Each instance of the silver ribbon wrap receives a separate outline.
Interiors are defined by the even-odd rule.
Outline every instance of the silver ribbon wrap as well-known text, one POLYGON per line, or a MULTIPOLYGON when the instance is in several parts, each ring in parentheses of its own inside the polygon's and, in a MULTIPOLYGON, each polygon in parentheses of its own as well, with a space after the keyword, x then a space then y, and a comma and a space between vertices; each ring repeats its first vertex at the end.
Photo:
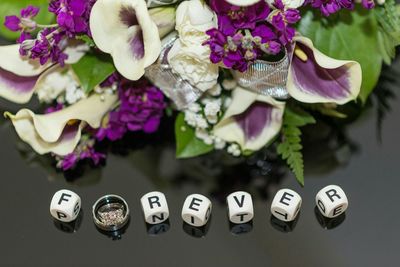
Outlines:
POLYGON ((232 72, 235 79, 241 87, 262 95, 268 95, 278 99, 287 99, 290 97, 287 91, 286 86, 287 79, 289 66, 289 58, 286 51, 284 58, 279 61, 275 62, 270 62, 261 60, 257 60, 249 66, 246 72, 234 71, 232 72))
POLYGON ((158 7, 168 5, 174 4, 183 1, 181 0, 147 0, 147 7, 150 8, 158 7))
POLYGON ((196 88, 187 81, 182 79, 178 74, 173 73, 172 69, 167 60, 168 53, 174 43, 178 38, 177 32, 173 32, 163 39, 162 45, 162 49, 160 55, 158 59, 155 63, 150 66, 146 68, 145 77, 156 86, 169 98, 174 102, 178 110, 182 110, 192 103, 198 100, 203 93, 200 89, 196 88))

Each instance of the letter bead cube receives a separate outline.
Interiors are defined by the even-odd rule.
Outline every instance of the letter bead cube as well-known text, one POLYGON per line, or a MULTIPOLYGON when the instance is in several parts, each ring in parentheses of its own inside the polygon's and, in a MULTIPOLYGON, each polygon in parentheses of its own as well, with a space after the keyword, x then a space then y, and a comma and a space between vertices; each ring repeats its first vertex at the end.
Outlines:
POLYGON ((167 220, 169 216, 169 210, 166 198, 164 194, 160 192, 150 192, 144 195, 141 199, 141 203, 144 216, 146 223, 151 224, 158 224, 163 222, 167 220))
POLYGON ((77 217, 80 211, 81 207, 81 198, 75 193, 69 190, 62 189, 55 193, 51 201, 50 210, 51 215, 56 219, 63 222, 69 222, 74 221, 77 217))
POLYGON ((198 194, 192 194, 187 197, 183 205, 182 212, 182 219, 188 224, 196 227, 200 227, 206 225, 209 219, 211 214, 212 206, 211 201, 206 197, 202 195, 198 194))
POLYGON ((280 189, 276 194, 272 202, 271 207, 271 211, 272 215, 278 219, 286 222, 293 221, 297 216, 302 204, 302 199, 299 194, 292 190, 288 189, 280 189))
POLYGON ((237 224, 246 223, 252 220, 254 216, 253 204, 251 195, 249 193, 241 191, 236 192, 232 193, 227 197, 228 211, 229 220, 233 223, 237 224))
POLYGON ((339 186, 333 185, 329 185, 320 190, 317 194, 315 199, 317 207, 324 216, 328 218, 332 218, 336 217, 345 212, 348 206, 348 200, 345 193, 339 186))

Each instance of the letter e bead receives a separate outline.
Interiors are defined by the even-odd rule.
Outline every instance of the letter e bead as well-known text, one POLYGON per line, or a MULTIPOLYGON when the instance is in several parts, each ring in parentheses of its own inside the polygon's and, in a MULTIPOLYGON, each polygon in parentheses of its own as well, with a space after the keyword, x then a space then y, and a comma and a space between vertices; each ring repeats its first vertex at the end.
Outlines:
POLYGON ((211 201, 206 197, 202 195, 198 194, 192 194, 187 197, 183 205, 182 212, 182 219, 188 224, 193 226, 200 227, 206 225, 209 219, 211 214, 212 206, 211 201))
POLYGON ((302 200, 299 194, 292 190, 288 189, 280 189, 276 194, 272 202, 271 207, 271 211, 272 215, 281 220, 286 222, 293 221, 297 216, 302 204, 302 200))
POLYGON ((160 192, 150 192, 146 194, 141 198, 141 203, 145 220, 149 224, 158 224, 163 222, 167 220, 169 216, 169 210, 166 198, 164 194, 160 192))
POLYGON ((81 207, 81 198, 75 193, 69 190, 64 189, 55 193, 51 201, 50 210, 51 215, 56 219, 63 222, 69 222, 74 221, 77 217, 80 211, 81 207))
POLYGON ((228 211, 229 220, 233 223, 237 224, 246 223, 252 220, 254 216, 253 204, 251 195, 249 193, 241 191, 236 192, 232 193, 227 197, 228 211))
POLYGON ((320 190, 317 194, 315 199, 317 207, 320 211, 325 217, 332 218, 336 217, 345 212, 348 206, 348 200, 345 193, 339 186, 333 185, 329 185, 320 190))

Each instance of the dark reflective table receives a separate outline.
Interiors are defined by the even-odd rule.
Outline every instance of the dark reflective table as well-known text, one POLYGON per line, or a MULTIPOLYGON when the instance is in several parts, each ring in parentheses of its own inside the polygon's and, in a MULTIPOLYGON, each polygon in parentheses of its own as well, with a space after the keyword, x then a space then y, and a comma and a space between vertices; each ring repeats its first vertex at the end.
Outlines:
MULTIPOLYGON (((174 159, 173 145, 145 143, 137 138, 132 142, 130 151, 125 151, 123 144, 111 149, 105 166, 95 170, 85 165, 78 173, 65 175, 57 173, 47 158, 34 156, 17 138, 9 122, 0 119, 0 138, 1 142, 0 163, 1 174, 0 185, 1 208, 0 221, 0 265, 46 266, 273 266, 398 266, 400 231, 400 170, 400 97, 400 59, 393 66, 384 70, 377 92, 358 119, 344 128, 325 122, 305 129, 306 186, 302 189, 293 177, 269 151, 263 152, 243 163, 218 155, 192 160, 179 161, 174 159), (109 193, 122 195, 130 205, 131 221, 123 231, 110 235, 97 230, 91 218, 91 206, 99 197, 109 193), (62 224, 53 221, 49 213, 50 200, 55 191, 63 188, 70 189, 81 195, 83 210, 78 222, 71 224, 62 224), (338 184, 345 190, 349 200, 349 208, 345 215, 332 221, 323 219, 315 208, 315 194, 327 184, 338 184), (269 208, 275 191, 285 187, 296 190, 303 198, 302 214, 294 224, 284 224, 271 218, 269 208), (213 202, 212 220, 206 227, 193 229, 183 223, 180 214, 185 197, 193 192, 209 196, 213 202), (227 217, 227 208, 223 199, 234 190, 245 190, 250 192, 254 198, 255 218, 251 223, 240 226, 229 224, 227 217), (151 226, 145 224, 140 207, 140 196, 154 190, 165 192, 170 209, 170 220, 161 225, 151 226)), ((0 111, 9 110, 15 112, 19 107, 1 100, 0 111)), ((172 130, 166 127, 156 139, 170 134, 172 130)), ((30 107, 37 108, 37 103, 33 102, 30 107)))

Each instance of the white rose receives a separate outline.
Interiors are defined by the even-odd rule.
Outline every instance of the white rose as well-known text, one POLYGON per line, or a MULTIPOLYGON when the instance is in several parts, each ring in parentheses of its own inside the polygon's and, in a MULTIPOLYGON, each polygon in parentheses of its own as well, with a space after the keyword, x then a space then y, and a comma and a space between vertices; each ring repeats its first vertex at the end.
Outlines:
POLYGON ((202 45, 209 37, 204 33, 209 29, 217 27, 217 22, 216 15, 211 11, 209 7, 204 4, 199 0, 192 0, 186 1, 180 4, 176 12, 176 29, 179 34, 179 38, 174 44, 168 54, 168 60, 174 72, 178 73, 181 77, 196 87, 204 92, 214 87, 217 82, 218 76, 218 66, 210 62, 210 48, 202 45))

